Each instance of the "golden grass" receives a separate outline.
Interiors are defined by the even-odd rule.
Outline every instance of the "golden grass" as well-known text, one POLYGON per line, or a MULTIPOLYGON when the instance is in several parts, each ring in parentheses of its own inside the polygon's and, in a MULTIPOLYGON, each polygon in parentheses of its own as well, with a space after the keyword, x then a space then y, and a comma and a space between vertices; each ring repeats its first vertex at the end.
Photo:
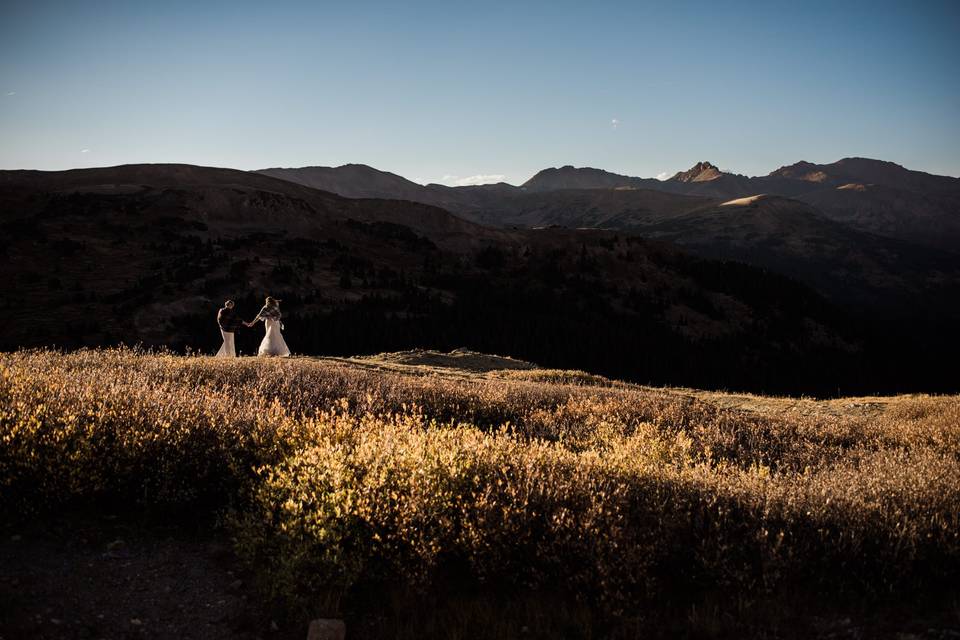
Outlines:
POLYGON ((427 588, 454 575, 472 583, 561 590, 621 614, 639 601, 709 588, 761 592, 795 584, 877 591, 929 585, 956 575, 960 553, 960 398, 923 396, 827 401, 764 398, 633 386, 578 372, 533 370, 486 371, 454 376, 340 360, 222 360, 108 350, 67 353, 32 351, 0 355, 0 505, 10 514, 99 500, 228 514, 239 551, 261 569, 275 595, 288 601, 349 592, 354 584, 390 580, 427 588))

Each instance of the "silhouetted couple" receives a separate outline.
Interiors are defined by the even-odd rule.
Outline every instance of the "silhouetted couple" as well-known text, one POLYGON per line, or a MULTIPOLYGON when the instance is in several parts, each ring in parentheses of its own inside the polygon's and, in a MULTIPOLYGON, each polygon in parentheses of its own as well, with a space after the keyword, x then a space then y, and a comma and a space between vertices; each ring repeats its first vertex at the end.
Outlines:
POLYGON ((265 335, 258 349, 258 356, 290 356, 290 351, 285 342, 281 332, 283 328, 278 300, 268 296, 263 307, 255 318, 249 322, 242 321, 235 310, 235 303, 231 300, 227 300, 219 311, 217 317, 223 339, 223 343, 215 357, 236 357, 234 334, 241 327, 253 327, 256 322, 263 321, 265 325, 265 335))

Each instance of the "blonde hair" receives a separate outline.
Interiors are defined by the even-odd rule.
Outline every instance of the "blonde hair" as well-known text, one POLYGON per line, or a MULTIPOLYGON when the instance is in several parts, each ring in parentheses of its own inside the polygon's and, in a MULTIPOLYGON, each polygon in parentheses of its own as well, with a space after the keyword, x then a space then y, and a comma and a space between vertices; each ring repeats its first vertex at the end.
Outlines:
POLYGON ((270 296, 267 296, 265 301, 266 305, 271 306, 278 306, 281 301, 270 296))

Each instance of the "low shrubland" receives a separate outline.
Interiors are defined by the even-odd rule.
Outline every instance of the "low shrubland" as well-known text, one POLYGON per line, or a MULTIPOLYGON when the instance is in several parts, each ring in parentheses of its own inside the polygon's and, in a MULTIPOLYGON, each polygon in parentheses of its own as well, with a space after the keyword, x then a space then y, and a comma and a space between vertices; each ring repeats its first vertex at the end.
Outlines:
POLYGON ((892 397, 873 412, 810 411, 724 409, 705 395, 616 384, 581 372, 524 371, 463 378, 383 370, 344 362, 303 359, 227 361, 120 350, 74 352, 30 351, 0 355, 0 509, 16 518, 51 509, 103 503, 211 516, 233 537, 239 554, 258 569, 265 590, 291 610, 329 614, 372 585, 400 585, 416 594, 456 587, 470 592, 545 593, 583 605, 609 619, 636 617, 656 602, 682 602, 706 593, 762 594, 801 589, 825 593, 888 594, 931 588, 956 578, 960 562, 960 400, 955 397, 892 397))

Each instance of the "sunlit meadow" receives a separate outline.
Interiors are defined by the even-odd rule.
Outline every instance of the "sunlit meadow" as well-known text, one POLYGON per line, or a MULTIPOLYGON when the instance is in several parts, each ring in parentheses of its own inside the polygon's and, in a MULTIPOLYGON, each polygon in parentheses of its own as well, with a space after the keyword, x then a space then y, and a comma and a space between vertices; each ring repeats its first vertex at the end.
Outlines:
POLYGON ((240 555, 258 570, 265 596, 306 614, 336 614, 364 584, 393 584, 418 593, 449 585, 557 594, 611 617, 636 616, 648 602, 725 589, 758 595, 803 587, 826 592, 893 593, 929 587, 957 573, 960 547, 960 398, 921 396, 877 399, 874 403, 795 401, 756 398, 742 406, 729 406, 728 396, 625 385, 580 372, 528 370, 445 377, 426 370, 390 371, 343 361, 305 359, 228 361, 121 350, 25 351, 0 357, 0 508, 19 517, 59 508, 109 503, 173 513, 207 514, 222 525, 240 555))

